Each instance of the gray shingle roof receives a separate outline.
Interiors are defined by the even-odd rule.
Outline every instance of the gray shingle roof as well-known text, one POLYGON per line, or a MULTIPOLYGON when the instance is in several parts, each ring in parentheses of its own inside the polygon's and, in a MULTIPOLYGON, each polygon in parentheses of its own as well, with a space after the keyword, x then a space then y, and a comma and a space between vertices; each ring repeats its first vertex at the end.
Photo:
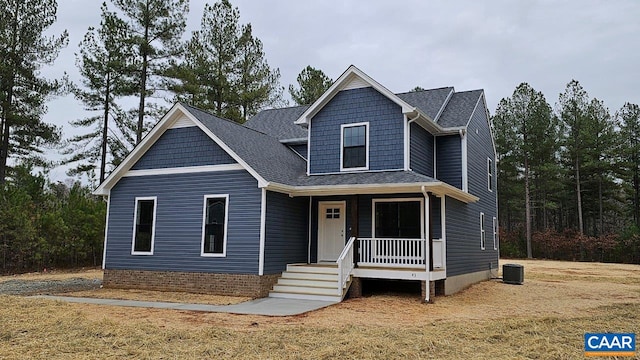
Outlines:
POLYGON ((392 184, 435 182, 438 180, 410 171, 399 171, 321 175, 306 176, 306 162, 275 138, 263 133, 243 126, 231 121, 217 117, 204 111, 182 103, 185 108, 248 164, 253 169, 267 181, 294 186, 314 186, 364 184, 392 184))
POLYGON ((294 124, 301 114, 308 109, 308 105, 303 106, 289 107, 288 108, 264 110, 259 113, 247 121, 244 125, 249 128, 259 131, 274 137, 280 140, 298 139, 307 137, 307 130, 299 125, 294 124))
POLYGON ((386 172, 370 172, 356 173, 336 174, 324 175, 300 176, 293 185, 302 186, 316 186, 339 185, 362 184, 400 184, 417 183, 436 182, 439 180, 410 171, 390 171, 386 172))
POLYGON ((443 87, 445 88, 432 89, 420 91, 402 93, 396 94, 399 98, 413 106, 418 108, 432 119, 434 120, 449 95, 454 89, 453 87, 443 87))
POLYGON ((461 127, 466 126, 480 97, 482 94, 482 90, 472 90, 474 91, 457 92, 453 94, 441 116, 438 120, 438 124, 445 128, 450 127, 461 127))
POLYGON ((210 130, 253 169, 267 181, 288 184, 306 173, 306 162, 286 146, 282 144, 275 138, 261 132, 243 126, 235 122, 217 117, 204 111, 188 105, 182 104, 188 111, 210 130))

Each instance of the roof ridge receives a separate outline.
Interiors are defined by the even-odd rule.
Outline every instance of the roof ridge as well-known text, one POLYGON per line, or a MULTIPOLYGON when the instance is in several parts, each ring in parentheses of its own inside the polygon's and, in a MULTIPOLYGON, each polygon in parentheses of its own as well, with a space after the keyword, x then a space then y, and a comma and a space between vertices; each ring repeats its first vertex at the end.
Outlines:
POLYGON ((458 94, 474 92, 482 92, 485 90, 483 89, 476 89, 472 90, 466 90, 464 91, 454 92, 454 94, 458 94))
POLYGON ((397 93, 394 95, 400 95, 413 93, 417 93, 431 91, 447 89, 454 89, 454 86, 444 86, 442 87, 429 89, 425 89, 417 91, 409 91, 397 93))
POLYGON ((182 105, 198 111, 202 112, 215 118, 219 120, 222 120, 235 125, 241 128, 253 131, 262 135, 269 136, 267 137, 273 138, 273 137, 265 133, 246 126, 235 121, 218 116, 208 111, 183 102, 180 102, 182 105))
POLYGON ((311 104, 307 104, 305 105, 301 105, 289 106, 278 108, 273 108, 259 110, 261 111, 259 112, 270 111, 284 110, 291 109, 305 107, 309 107, 310 105, 311 104))

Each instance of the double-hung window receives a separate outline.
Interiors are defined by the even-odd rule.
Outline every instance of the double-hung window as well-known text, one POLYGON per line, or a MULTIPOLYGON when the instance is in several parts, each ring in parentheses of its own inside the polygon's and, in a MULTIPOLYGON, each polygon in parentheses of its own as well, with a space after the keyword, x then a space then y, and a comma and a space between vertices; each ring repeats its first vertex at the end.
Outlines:
POLYGON ((135 200, 132 251, 132 255, 153 255, 155 231, 156 207, 157 197, 137 197, 135 200))
POLYGON ((369 123, 358 123, 354 124, 345 124, 341 126, 341 171, 352 170, 368 170, 368 146, 369 148, 368 139, 369 141, 368 131, 369 123))
POLYGON ((221 195, 205 195, 204 199, 202 240, 201 251, 201 256, 222 257, 226 256, 227 223, 228 221, 228 193, 221 195))

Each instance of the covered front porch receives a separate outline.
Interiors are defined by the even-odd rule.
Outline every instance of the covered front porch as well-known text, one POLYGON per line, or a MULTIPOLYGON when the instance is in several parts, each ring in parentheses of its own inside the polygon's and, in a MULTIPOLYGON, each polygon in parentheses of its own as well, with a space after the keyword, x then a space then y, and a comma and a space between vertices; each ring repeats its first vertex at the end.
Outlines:
POLYGON ((354 278, 409 280, 429 282, 446 278, 446 250, 445 211, 443 197, 428 192, 402 194, 365 194, 341 196, 311 196, 309 203, 308 259, 306 264, 290 264, 271 294, 278 296, 279 291, 317 293, 342 299, 354 278))

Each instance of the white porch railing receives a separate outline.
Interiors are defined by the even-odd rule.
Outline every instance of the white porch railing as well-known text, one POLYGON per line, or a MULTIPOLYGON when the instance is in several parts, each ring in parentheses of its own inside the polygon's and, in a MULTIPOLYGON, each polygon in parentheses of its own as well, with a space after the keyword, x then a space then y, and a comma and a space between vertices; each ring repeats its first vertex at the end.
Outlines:
POLYGON ((445 266, 445 247, 443 239, 432 239, 433 249, 432 257, 433 261, 433 269, 443 269, 445 266))
POLYGON ((338 272, 339 290, 341 295, 351 274, 354 267, 354 243, 356 239, 355 237, 351 237, 344 248, 342 252, 338 258, 336 262, 338 266, 338 272))
POLYGON ((404 267, 407 268, 426 267, 426 243, 425 239, 392 239, 370 238, 358 238, 359 246, 358 266, 364 266, 387 267, 400 268, 404 267))

